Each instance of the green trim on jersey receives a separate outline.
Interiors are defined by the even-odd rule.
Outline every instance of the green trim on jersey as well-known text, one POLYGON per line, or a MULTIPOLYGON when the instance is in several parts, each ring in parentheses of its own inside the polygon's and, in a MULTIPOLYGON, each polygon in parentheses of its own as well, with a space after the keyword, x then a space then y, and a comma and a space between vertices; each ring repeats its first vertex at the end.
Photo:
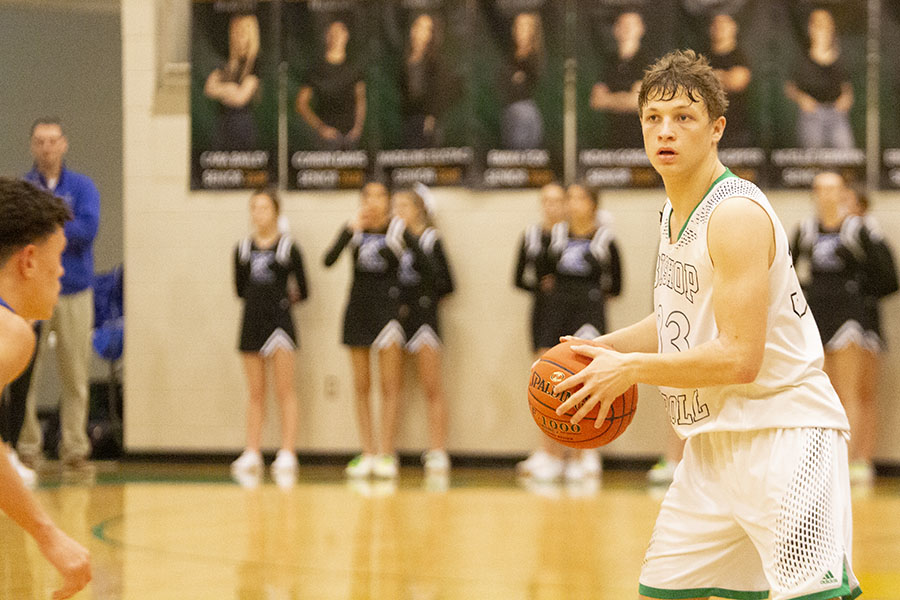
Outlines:
MULTIPOLYGON (((683 224, 674 243, 677 243, 684 232, 694 213, 703 201, 717 184, 728 177, 737 177, 730 170, 730 169, 726 167, 725 172, 714 181, 703 195, 701 199, 693 209, 688 217, 683 224)), ((668 237, 671 241, 671 213, 670 211, 668 227, 668 237)))
POLYGON ((639 595, 666 600, 674 600, 689 599, 713 596, 735 600, 766 600, 769 596, 769 591, 738 591, 715 587, 671 590, 655 588, 639 584, 639 595))

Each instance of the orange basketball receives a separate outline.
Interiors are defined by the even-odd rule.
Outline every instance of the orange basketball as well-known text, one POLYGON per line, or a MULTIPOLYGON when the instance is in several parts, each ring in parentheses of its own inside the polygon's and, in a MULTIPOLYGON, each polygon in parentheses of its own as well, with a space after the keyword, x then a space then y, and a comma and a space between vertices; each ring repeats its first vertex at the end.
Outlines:
POLYGON ((566 391, 560 395, 553 392, 554 386, 582 369, 590 363, 590 359, 572 352, 571 346, 582 343, 567 341, 559 344, 550 349, 537 360, 532 369, 528 389, 528 399, 532 417, 543 432, 561 444, 574 448, 595 448, 610 443, 623 433, 632 420, 636 410, 637 398, 637 385, 633 386, 614 400, 601 427, 595 428, 599 405, 595 406, 578 424, 572 424, 570 420, 574 410, 563 416, 556 415, 555 409, 582 386, 566 391))

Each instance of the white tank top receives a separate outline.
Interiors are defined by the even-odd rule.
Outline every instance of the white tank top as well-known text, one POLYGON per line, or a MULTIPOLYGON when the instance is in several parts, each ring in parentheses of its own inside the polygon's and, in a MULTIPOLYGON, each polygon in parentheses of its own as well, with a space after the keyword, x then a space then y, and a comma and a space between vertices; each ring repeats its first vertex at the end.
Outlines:
POLYGON ((823 348, 815 322, 808 308, 793 267, 785 231, 766 197, 758 187, 726 170, 694 210, 674 243, 670 243, 671 203, 667 200, 661 219, 661 235, 654 287, 659 352, 665 353, 682 351, 715 339, 718 334, 713 308, 713 267, 707 247, 707 232, 710 215, 723 200, 733 197, 749 198, 764 209, 772 221, 775 238, 775 256, 769 271, 769 301, 764 358, 758 375, 753 383, 684 389, 659 386, 671 422, 680 438, 711 431, 743 431, 771 428, 819 427, 849 430, 847 418, 837 395, 823 369, 823 348))

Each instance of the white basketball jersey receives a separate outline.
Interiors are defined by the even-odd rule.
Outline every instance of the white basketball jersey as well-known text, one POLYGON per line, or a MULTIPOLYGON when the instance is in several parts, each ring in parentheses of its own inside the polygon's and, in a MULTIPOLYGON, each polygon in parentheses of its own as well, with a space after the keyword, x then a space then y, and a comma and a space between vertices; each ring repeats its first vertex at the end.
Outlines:
POLYGON ((707 247, 707 229, 711 214, 722 201, 732 197, 745 197, 760 205, 768 214, 774 227, 775 256, 769 271, 769 300, 765 350, 761 368, 754 382, 694 389, 660 387, 670 420, 679 436, 684 437, 711 431, 743 431, 770 428, 817 427, 850 430, 846 415, 828 377, 823 371, 823 348, 815 322, 808 308, 793 267, 785 231, 766 197, 757 186, 726 171, 713 185, 691 215, 674 243, 670 243, 671 202, 667 202, 662 214, 661 235, 654 287, 659 353, 677 352, 696 347, 717 337, 718 333, 713 307, 713 267, 707 247))

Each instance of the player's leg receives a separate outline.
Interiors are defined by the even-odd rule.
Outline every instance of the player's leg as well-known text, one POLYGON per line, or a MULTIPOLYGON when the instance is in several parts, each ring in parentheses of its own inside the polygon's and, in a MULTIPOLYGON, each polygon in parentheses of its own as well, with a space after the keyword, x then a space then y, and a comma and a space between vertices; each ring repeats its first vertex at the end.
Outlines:
POLYGON ((860 411, 858 428, 853 437, 860 436, 857 440, 859 455, 870 463, 874 456, 877 439, 878 407, 877 399, 880 374, 880 353, 872 349, 864 349, 862 353, 860 373, 857 379, 859 387, 860 411))
POLYGON ((854 483, 866 483, 871 481, 871 455, 865 456, 866 444, 871 444, 874 436, 872 431, 865 431, 865 417, 864 412, 868 408, 860 394, 861 388, 860 380, 864 372, 865 350, 852 340, 826 352, 825 369, 846 411, 852 434, 850 445, 851 476, 854 483))
POLYGON ((426 474, 443 474, 449 471, 450 465, 449 458, 446 452, 447 420, 447 411, 441 376, 441 361, 442 355, 439 344, 421 344, 416 355, 416 359, 419 375, 428 403, 429 450, 424 457, 426 474))
POLYGON ((732 434, 732 438, 742 438, 748 442, 743 445, 751 461, 735 462, 735 470, 739 472, 744 492, 735 508, 735 513, 757 550, 769 583, 771 600, 849 599, 859 594, 859 584, 851 568, 852 538, 852 521, 846 440, 842 431, 818 428, 779 429, 732 434))

